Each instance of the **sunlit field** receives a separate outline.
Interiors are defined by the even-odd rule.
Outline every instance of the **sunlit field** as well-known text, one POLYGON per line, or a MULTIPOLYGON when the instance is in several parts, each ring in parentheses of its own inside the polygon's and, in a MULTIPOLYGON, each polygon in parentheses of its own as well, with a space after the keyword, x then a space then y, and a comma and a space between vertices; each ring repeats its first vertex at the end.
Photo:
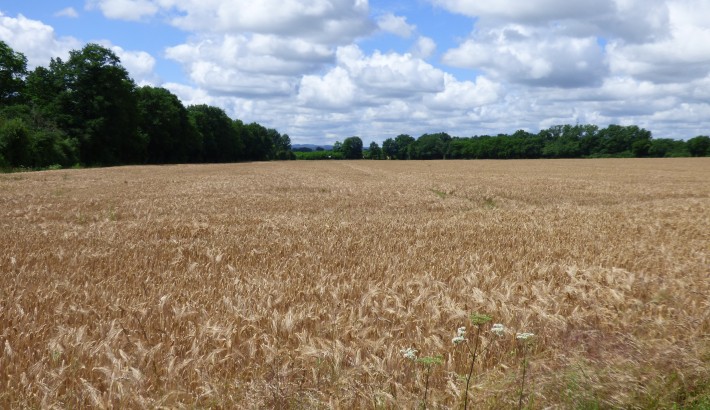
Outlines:
POLYGON ((710 403, 710 158, 691 159, 646 159, 493 161, 347 161, 285 162, 67 170, 0 175, 0 408, 418 408, 463 408, 475 331, 468 317, 472 313, 490 314, 492 321, 480 327, 479 350, 468 389, 468 408, 706 408, 710 403), (428 366, 402 356, 405 348, 417 349, 417 357, 441 355, 441 364, 428 366), (451 343, 461 326, 467 327, 465 344, 451 343), (506 327, 501 337, 489 331, 494 322, 506 327), (521 331, 535 334, 528 342, 515 339, 521 331))

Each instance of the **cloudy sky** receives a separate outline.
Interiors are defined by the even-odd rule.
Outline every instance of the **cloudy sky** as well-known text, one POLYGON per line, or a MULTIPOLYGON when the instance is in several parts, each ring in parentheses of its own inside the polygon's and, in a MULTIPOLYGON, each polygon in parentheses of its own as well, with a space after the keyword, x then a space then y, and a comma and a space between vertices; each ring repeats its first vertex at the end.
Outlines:
POLYGON ((0 39, 27 56, 31 67, 48 64, 51 57, 67 58, 68 52, 93 41, 113 49, 139 85, 163 86, 179 96, 186 105, 204 103, 222 107, 231 117, 260 123, 290 135, 294 143, 331 143, 357 134, 367 143, 406 133, 416 137, 424 133, 444 131, 459 137, 520 130, 535 131, 557 124, 635 124, 652 131, 654 136, 683 139, 710 134, 710 0, 155 0, 0 0, 0 39))

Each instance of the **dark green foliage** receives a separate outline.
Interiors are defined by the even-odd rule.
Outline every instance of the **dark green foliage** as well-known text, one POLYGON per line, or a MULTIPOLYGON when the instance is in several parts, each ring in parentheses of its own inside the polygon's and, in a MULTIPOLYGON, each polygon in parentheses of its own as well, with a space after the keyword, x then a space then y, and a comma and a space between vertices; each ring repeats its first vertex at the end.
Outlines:
POLYGON ((0 155, 8 166, 15 167, 30 167, 33 165, 32 152, 32 143, 30 134, 30 130, 23 120, 15 118, 3 122, 0 126, 0 155))
MULTIPOLYGON (((581 125, 557 125, 534 134, 520 129, 511 135, 501 134, 496 136, 452 137, 445 133, 424 134, 417 139, 405 134, 384 140, 381 151, 375 142, 366 153, 366 158, 399 159, 523 159, 548 158, 596 158, 613 157, 620 158, 643 157, 672 157, 705 156, 710 155, 710 137, 698 136, 686 142, 672 139, 653 139, 650 131, 634 126, 611 125, 602 129, 595 125, 581 125)), ((344 153, 344 144, 336 142, 333 151, 344 153)))
POLYGON ((109 165, 144 162, 147 146, 147 136, 138 133, 137 101, 135 91, 135 85, 125 68, 121 66, 119 58, 110 50, 97 44, 88 44, 81 51, 71 51, 69 59, 65 64, 57 60, 54 69, 55 73, 64 83, 63 91, 56 96, 59 101, 59 108, 66 117, 61 119, 60 124, 69 135, 76 136, 80 144, 80 158, 83 163, 95 165, 109 165))
POLYGON ((649 156, 654 157, 682 157, 690 155, 685 142, 666 138, 659 139, 655 139, 650 142, 649 151, 649 156))
POLYGON ((447 156, 449 145, 451 138, 447 133, 439 133, 437 134, 424 134, 416 141, 408 146, 413 147, 409 150, 409 154, 412 159, 422 159, 426 160, 435 159, 445 159, 447 156))
POLYGON ((687 148, 691 155, 695 157, 710 156, 710 137, 706 136, 697 136, 687 141, 687 148))
POLYGON ((382 148, 383 154, 384 155, 386 159, 396 159, 397 155, 397 147, 395 142, 393 138, 389 138, 384 141, 383 142, 382 148))
POLYGON ((146 161, 153 164, 172 163, 182 163, 199 159, 201 148, 197 141, 197 130, 188 117, 188 112, 176 96, 164 88, 157 88, 145 86, 137 90, 138 127, 139 131, 148 141, 146 161))
POLYGON ((345 139, 342 144, 342 152, 345 159, 363 159, 363 143, 360 137, 354 136, 345 139))
POLYGON ((412 157, 413 146, 416 141, 414 138, 406 134, 399 134, 394 140, 396 150, 395 159, 411 159, 412 157))
POLYGON ((367 151, 365 155, 366 158, 371 159, 383 159, 383 155, 382 150, 377 143, 373 141, 374 142, 371 142, 367 151))
POLYGON ((0 107, 20 102, 22 98, 22 94, 25 84, 25 78, 28 74, 27 69, 27 58, 21 53, 16 52, 11 48, 4 41, 0 41, 0 107))
POLYGON ((291 146, 291 142, 290 138, 288 134, 280 135, 276 130, 272 130, 274 137, 272 142, 274 149, 274 159, 283 160, 288 160, 295 159, 295 156, 292 151, 291 146))
POLYGON ((252 123, 244 126, 244 135, 247 139, 248 153, 248 159, 259 161, 272 159, 273 155, 273 141, 275 134, 265 127, 257 123, 252 123))
POLYGON ((186 108, 190 118, 201 138, 203 150, 203 156, 202 157, 205 162, 232 162, 242 157, 244 148, 243 143, 239 138, 240 136, 234 126, 232 121, 222 109, 216 107, 205 105, 196 105, 186 108))
POLYGON ((69 60, 52 59, 48 67, 39 67, 28 74, 24 57, 0 41, 0 126, 2 130, 0 154, 0 167, 29 167, 70 166, 80 162, 86 165, 112 165, 137 163, 226 162, 246 160, 293 159, 290 137, 256 123, 245 125, 239 120, 233 121, 219 108, 204 105, 185 108, 176 96, 164 88, 145 87, 137 88, 118 58, 113 52, 97 44, 89 44, 80 50, 70 52, 69 60))

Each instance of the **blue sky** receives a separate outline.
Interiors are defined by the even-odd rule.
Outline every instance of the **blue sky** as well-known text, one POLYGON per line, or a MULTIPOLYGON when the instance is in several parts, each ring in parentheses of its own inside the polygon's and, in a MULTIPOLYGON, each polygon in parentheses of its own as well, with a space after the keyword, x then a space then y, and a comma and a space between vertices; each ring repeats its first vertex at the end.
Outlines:
POLYGON ((576 123, 639 125, 652 131, 655 137, 687 138, 710 134, 710 47, 710 3, 706 0, 495 0, 259 0, 0 0, 0 39, 27 56, 31 67, 46 65, 51 57, 67 58, 68 52, 94 41, 113 49, 139 85, 163 86, 177 95, 186 105, 205 103, 221 107, 233 118, 257 122, 290 135, 295 143, 330 143, 356 134, 367 143, 406 133, 416 136, 441 130, 460 137, 525 129, 532 132, 557 124, 576 123))

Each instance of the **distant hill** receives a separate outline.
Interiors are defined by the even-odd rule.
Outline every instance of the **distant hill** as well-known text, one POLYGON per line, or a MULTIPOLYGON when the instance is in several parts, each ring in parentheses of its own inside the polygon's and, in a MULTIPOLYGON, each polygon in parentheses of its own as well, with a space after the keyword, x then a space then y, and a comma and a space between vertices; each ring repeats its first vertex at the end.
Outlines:
POLYGON ((314 151, 319 147, 324 149, 325 150, 332 150, 333 146, 331 145, 325 145, 305 144, 292 144, 292 150, 296 150, 300 148, 308 148, 314 151))

